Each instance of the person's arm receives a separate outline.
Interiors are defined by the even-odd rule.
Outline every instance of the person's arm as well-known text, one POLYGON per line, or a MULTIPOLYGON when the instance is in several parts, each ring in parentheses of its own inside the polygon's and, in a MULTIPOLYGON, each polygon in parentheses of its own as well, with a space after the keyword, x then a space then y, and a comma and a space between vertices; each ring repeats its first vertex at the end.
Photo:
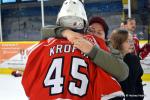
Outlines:
POLYGON ((148 43, 144 44, 144 45, 139 51, 139 56, 142 60, 146 58, 150 53, 150 43, 148 43))
POLYGON ((129 71, 127 64, 122 60, 124 59, 120 59, 120 57, 104 51, 96 46, 93 46, 92 50, 87 54, 92 60, 94 63, 100 67, 105 71, 110 74, 114 77, 119 81, 123 81, 128 77, 129 71))
POLYGON ((124 61, 123 62, 123 58, 122 56, 118 50, 112 49, 110 49, 114 51, 110 51, 113 53, 109 53, 105 51, 100 48, 99 48, 95 45, 92 44, 92 43, 81 37, 82 38, 76 39, 73 41, 75 47, 82 51, 83 52, 90 57, 90 58, 97 66, 101 68, 105 71, 110 74, 114 77, 119 81, 123 81, 124 80, 128 77, 129 71, 128 67, 124 61))
MULTIPOLYGON (((74 44, 74 47, 78 48, 80 50, 90 57, 91 60, 92 58, 92 60, 97 66, 101 68, 105 71, 110 74, 114 77, 119 81, 123 81, 124 80, 128 77, 129 71, 128 67, 124 61, 123 62, 123 58, 121 54, 118 50, 112 49, 110 49, 114 51, 110 51, 113 53, 109 53, 100 48, 99 48, 95 45, 94 45, 89 41, 82 37, 79 38, 75 39, 74 39, 72 43, 74 44)), ((103 45, 105 45, 104 43, 103 45)))
POLYGON ((83 36, 79 33, 73 31, 67 28, 59 26, 53 25, 49 25, 41 28, 42 39, 47 39, 51 37, 60 38, 67 38, 70 42, 74 41, 72 40, 75 39, 83 36))
POLYGON ((61 34, 64 30, 68 29, 60 26, 53 25, 49 25, 41 28, 42 39, 47 39, 51 37, 62 38, 63 38, 63 35, 61 34))

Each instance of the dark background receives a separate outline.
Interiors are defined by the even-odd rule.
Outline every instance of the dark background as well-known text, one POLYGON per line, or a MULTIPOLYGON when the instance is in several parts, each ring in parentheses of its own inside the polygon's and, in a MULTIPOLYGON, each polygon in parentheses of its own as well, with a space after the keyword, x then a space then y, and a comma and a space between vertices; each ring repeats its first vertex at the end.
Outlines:
MULTIPOLYGON (((1 17, 2 25, 3 41, 30 41, 39 40, 41 39, 41 35, 40 30, 42 26, 41 19, 41 6, 40 1, 36 0, 1 0, 1 17)), ((127 10, 124 10, 123 7, 122 0, 85 0, 85 7, 87 14, 88 18, 95 15, 99 15, 103 17, 106 21, 108 23, 109 27, 110 28, 109 33, 111 33, 112 29, 119 27, 120 24, 123 19, 123 12, 125 12, 125 16, 127 16, 127 10)), ((135 17, 137 22, 137 28, 136 32, 139 38, 144 40, 148 39, 148 26, 150 23, 149 18, 150 20, 150 0, 131 0, 132 6, 132 17, 135 17)), ((51 0, 47 1, 48 0, 44 1, 45 24, 46 25, 55 24, 58 12, 64 0, 51 0)))

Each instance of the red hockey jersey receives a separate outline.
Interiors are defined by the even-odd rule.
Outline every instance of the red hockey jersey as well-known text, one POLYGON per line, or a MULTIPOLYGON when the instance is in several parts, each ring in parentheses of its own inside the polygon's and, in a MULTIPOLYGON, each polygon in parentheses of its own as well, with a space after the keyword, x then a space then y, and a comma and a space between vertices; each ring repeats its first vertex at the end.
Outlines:
POLYGON ((136 34, 133 34, 134 48, 135 46, 134 54, 138 55, 138 54, 140 50, 139 40, 136 34))
POLYGON ((145 45, 144 43, 144 46, 140 48, 139 40, 136 34, 134 34, 133 37, 134 45, 135 49, 134 54, 138 55, 141 59, 143 59, 147 57, 150 52, 150 44, 146 43, 145 45))
MULTIPOLYGON (((27 63, 22 80, 22 84, 24 88, 26 94, 29 98, 31 100, 99 100, 103 97, 111 94, 118 91, 120 92, 121 90, 120 85, 115 81, 107 74, 102 70, 95 65, 91 60, 80 51, 72 46, 68 40, 64 39, 59 39, 51 38, 38 44, 35 48, 30 54, 27 63)), ((90 40, 95 41, 94 37, 93 36, 85 36, 90 40)))

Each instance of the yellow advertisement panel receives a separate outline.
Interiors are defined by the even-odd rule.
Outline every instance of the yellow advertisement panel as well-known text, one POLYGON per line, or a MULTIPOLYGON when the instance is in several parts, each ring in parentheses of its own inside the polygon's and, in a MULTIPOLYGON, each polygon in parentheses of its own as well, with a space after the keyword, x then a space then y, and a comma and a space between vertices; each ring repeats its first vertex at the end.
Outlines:
POLYGON ((128 0, 122 0, 123 5, 124 4, 128 4, 128 0))

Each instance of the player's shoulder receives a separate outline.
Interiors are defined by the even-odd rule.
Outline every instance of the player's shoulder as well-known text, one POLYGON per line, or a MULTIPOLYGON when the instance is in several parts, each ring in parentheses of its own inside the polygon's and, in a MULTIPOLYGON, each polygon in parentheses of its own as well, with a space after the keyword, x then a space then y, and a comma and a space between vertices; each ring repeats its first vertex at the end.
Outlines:
POLYGON ((40 52, 42 49, 43 51, 46 45, 49 45, 49 43, 50 43, 54 40, 56 39, 54 38, 50 38, 48 39, 39 41, 39 43, 35 44, 31 49, 29 53, 30 54, 28 55, 33 54, 37 52, 40 52))
POLYGON ((84 34, 84 38, 93 43, 93 44, 97 44, 96 40, 94 36, 95 35, 89 34, 85 35, 84 34))
POLYGON ((87 34, 83 36, 86 38, 93 38, 94 40, 94 35, 92 34, 87 34))

